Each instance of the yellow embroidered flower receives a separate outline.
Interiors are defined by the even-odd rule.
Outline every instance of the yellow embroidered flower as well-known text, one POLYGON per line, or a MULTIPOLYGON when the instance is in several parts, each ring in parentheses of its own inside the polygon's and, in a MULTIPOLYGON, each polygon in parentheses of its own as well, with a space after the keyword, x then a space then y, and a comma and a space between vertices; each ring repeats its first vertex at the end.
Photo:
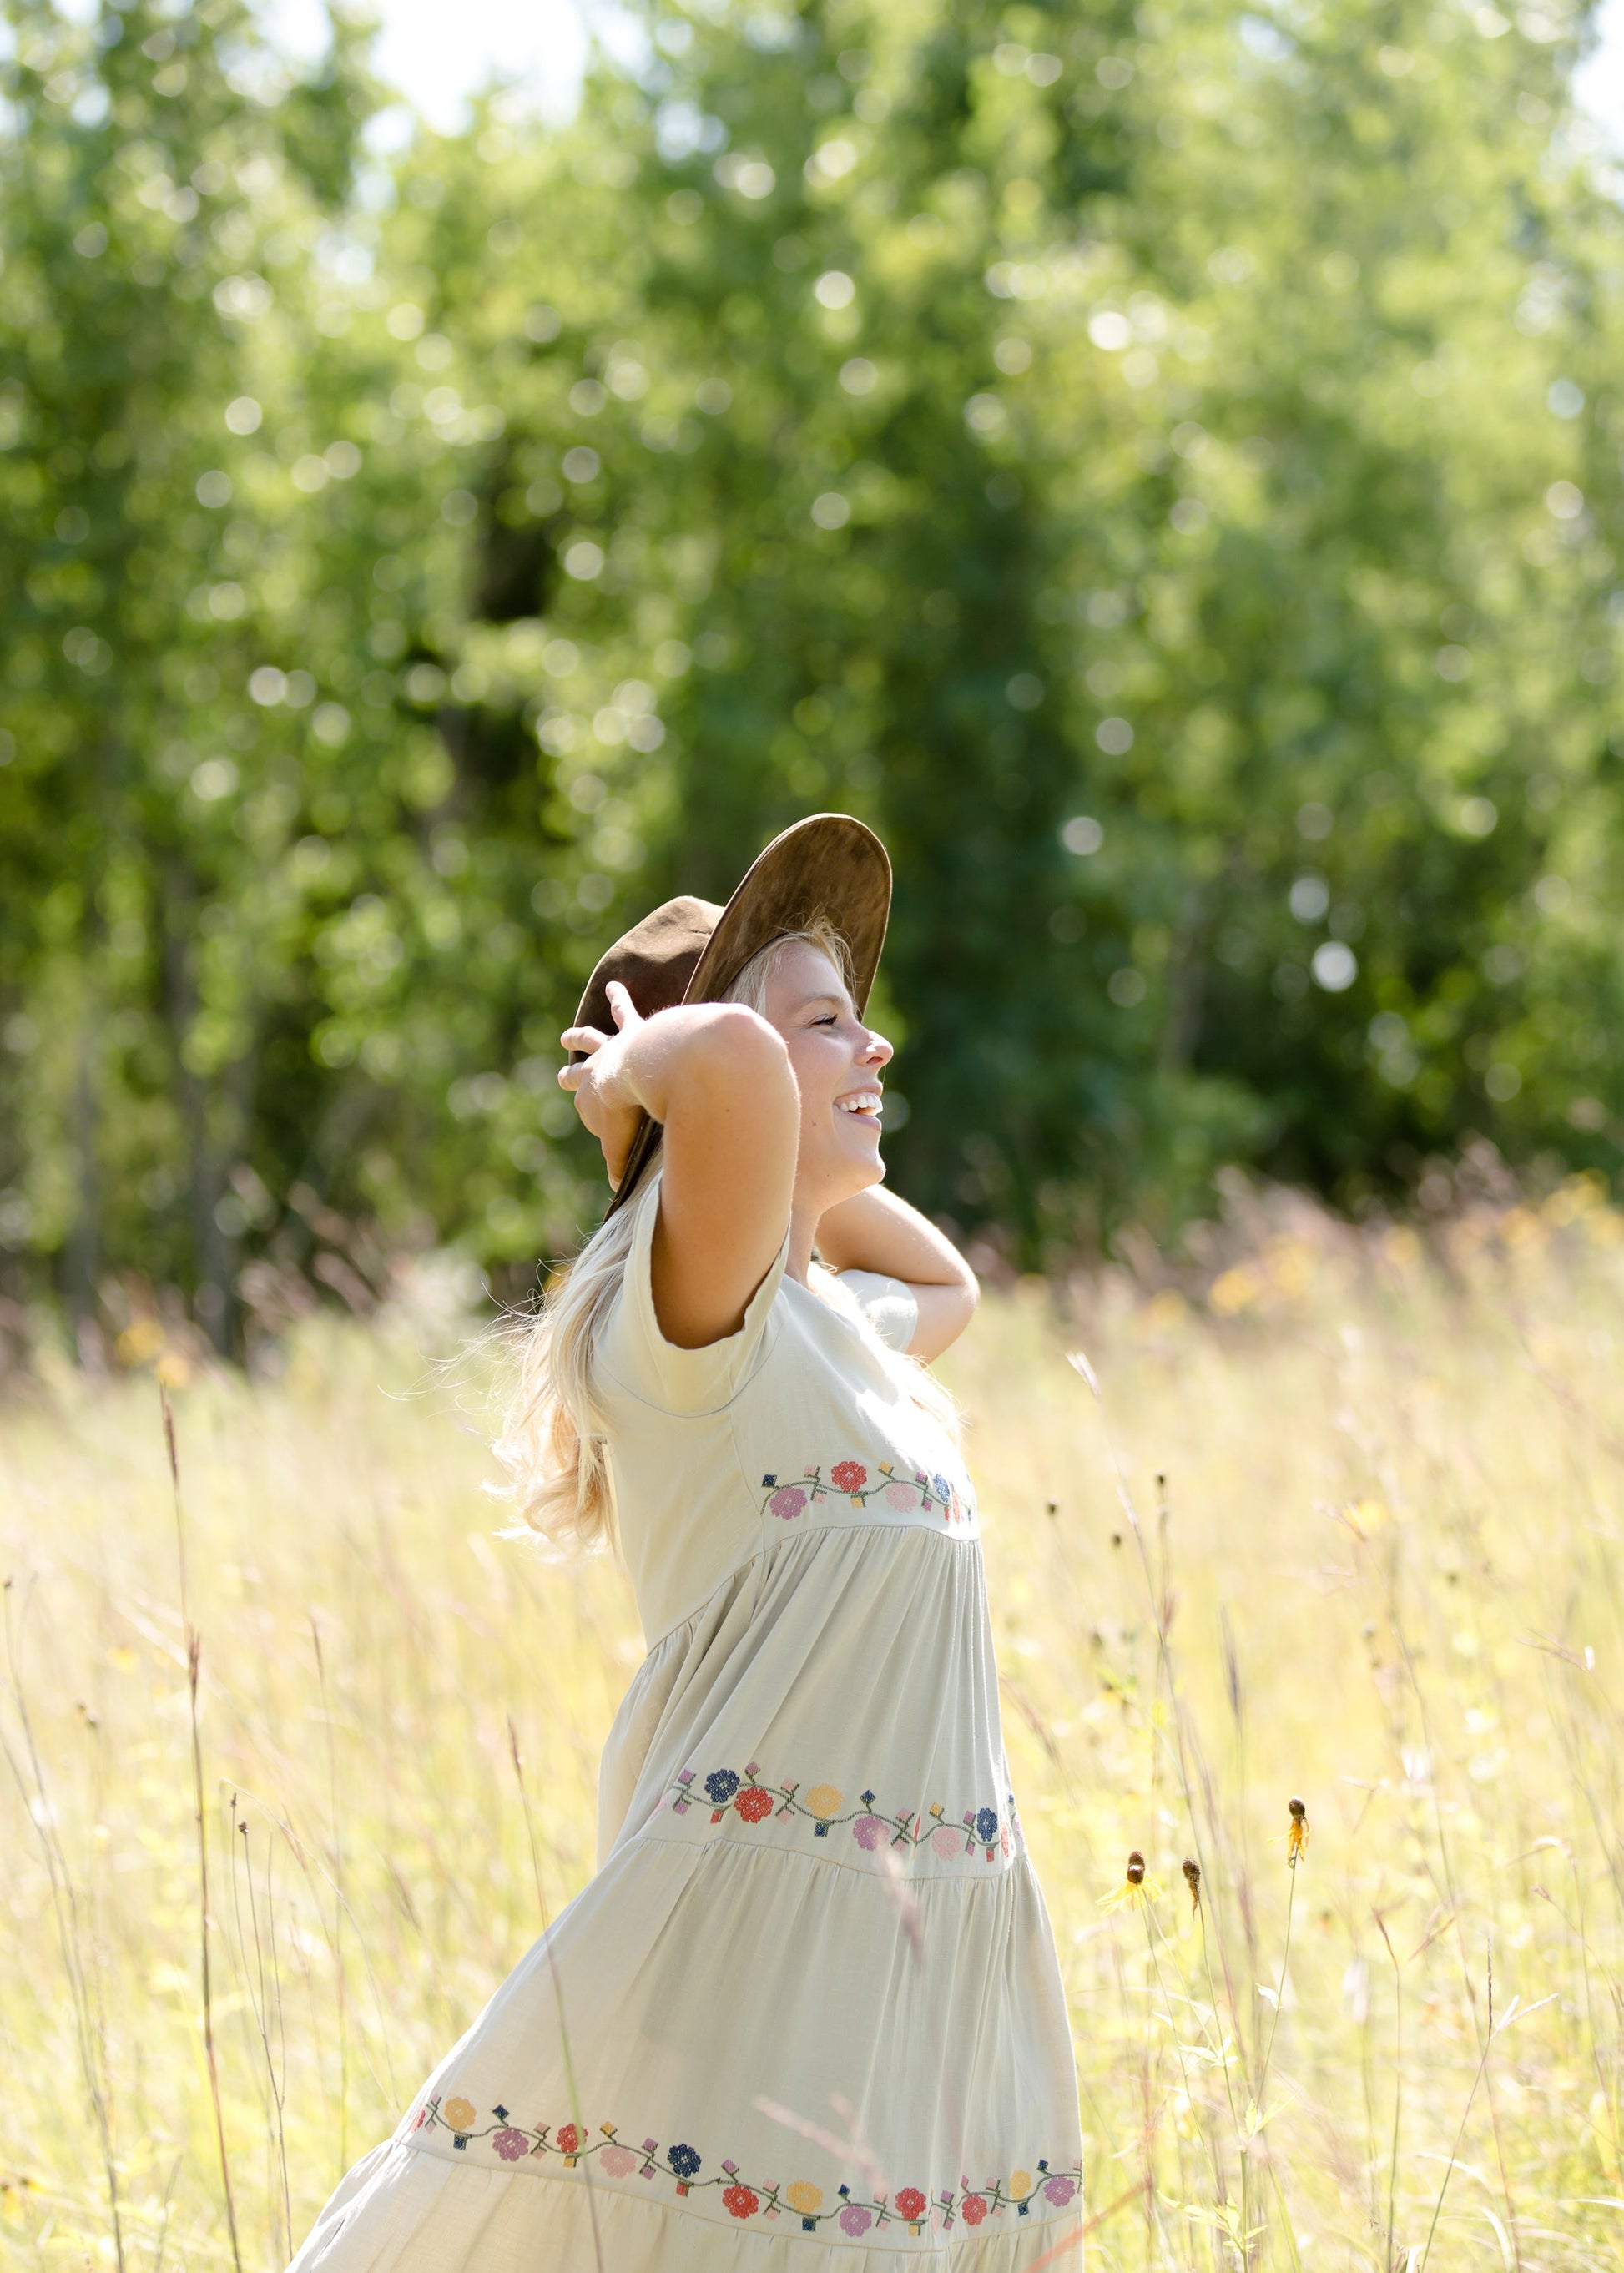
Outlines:
POLYGON ((1017 2201, 1024 2200, 1031 2192, 1034 2181, 1031 2174, 1024 2170, 1018 2170, 1012 2173, 1009 2180, 1008 2192, 1011 2198, 1017 2201))
POLYGON ((823 2197, 821 2188, 809 2181, 801 2180, 793 2183, 786 2189, 784 2199, 792 2209, 803 2216, 816 2213, 821 2206, 823 2197))
POLYGON ((1289 1801, 1290 1824, 1287 1838, 1288 1850, 1287 1860, 1289 1867, 1294 1870, 1308 1842, 1309 1832, 1305 1804, 1301 1797, 1294 1796, 1289 1801))
POLYGON ((1147 1873, 1144 1856, 1136 1849, 1129 1854, 1124 1879, 1121 1886, 1101 1899, 1101 1906, 1109 1911, 1140 1906, 1158 1897, 1162 1890, 1160 1881, 1147 1873))
POLYGON ((825 1819, 833 1816, 841 1806, 843 1795, 839 1789, 831 1784, 820 1784, 811 1788, 805 1796, 805 1804, 814 1816, 825 1819))
POLYGON ((455 2131, 464 2132, 471 2128, 477 2119, 477 2112, 472 2103, 462 2097, 455 2097, 445 2103, 442 2112, 445 2121, 455 2131))

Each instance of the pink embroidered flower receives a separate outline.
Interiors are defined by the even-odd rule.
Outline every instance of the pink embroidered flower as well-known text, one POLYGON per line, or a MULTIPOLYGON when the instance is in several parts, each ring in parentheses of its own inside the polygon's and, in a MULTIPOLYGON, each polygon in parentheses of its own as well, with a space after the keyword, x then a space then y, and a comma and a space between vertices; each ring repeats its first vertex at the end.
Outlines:
POLYGON ((895 2207, 898 2215, 906 2221, 916 2221, 924 2216, 927 2205, 924 2194, 918 2188, 908 2187, 899 2190, 896 2197, 895 2207))
POLYGON ((848 1493, 860 1492, 867 1482, 867 1469, 856 1460, 847 1459, 835 1464, 831 1472, 831 1481, 839 1490, 848 1493))
POLYGON ((750 2187, 741 2183, 735 2183, 724 2190, 722 2199, 724 2205, 734 2218, 745 2219, 754 2215, 759 2207, 759 2198, 750 2187))
POLYGON ((847 2203, 840 2211, 838 2221, 843 2232, 849 2236, 857 2237, 867 2232, 873 2222, 871 2211, 856 2203, 847 2203))
POLYGON ((619 2145, 612 2145, 604 2150, 599 2159, 600 2166, 605 2175, 611 2178, 630 2175, 638 2166, 640 2157, 633 2151, 619 2145))
POLYGON ((1010 1832, 1007 1827, 1002 1827, 1000 1834, 1002 1854, 1007 1858, 1011 1850, 1011 1840, 1010 1832))
POLYGON ((877 1847, 887 1828, 883 1819, 872 1814, 865 1814, 855 1820, 853 1826, 853 1835, 858 1844, 866 1850, 873 1850, 877 1847))
POLYGON ((428 2119, 429 2112, 426 2103, 418 2112, 412 2127, 414 2130, 423 2127, 428 2119))
POLYGON ((497 2130, 491 2142, 498 2156, 505 2161, 516 2161, 527 2153, 530 2143, 528 2135, 523 2131, 512 2126, 497 2130))
POLYGON ((932 1834, 932 1844, 936 1855, 944 1859, 951 1859, 961 1851, 962 1841, 959 1834, 951 1827, 944 1825, 937 1827, 932 1834))
POLYGON ((978 2226, 988 2216, 988 2205, 984 2198, 977 2194, 970 2194, 966 2197, 961 2206, 961 2215, 966 2225, 978 2226))
POLYGON ((886 1487, 883 1495, 885 1504, 894 1511, 902 1512, 913 1509, 918 1504, 915 1492, 911 1487, 894 1482, 886 1487))
POLYGON ((581 2134, 575 2123, 566 2123, 556 2134, 556 2145, 560 2151, 566 2154, 573 2154, 578 2152, 581 2143, 581 2134))
POLYGON ((774 1492, 768 1504, 772 1514, 781 1519, 792 1520, 802 1512, 808 1503, 808 1494, 798 1487, 786 1486, 774 1492))
POLYGON ((1052 2205, 1064 2206, 1071 2202, 1076 2190, 1074 2179, 1064 2174, 1055 2174, 1047 2179, 1043 2187, 1044 2195, 1052 2205))
POLYGON ((735 1810, 748 1823, 759 1822, 772 1812, 774 1802, 771 1794, 761 1787, 751 1785, 741 1790, 734 1802, 735 1810))

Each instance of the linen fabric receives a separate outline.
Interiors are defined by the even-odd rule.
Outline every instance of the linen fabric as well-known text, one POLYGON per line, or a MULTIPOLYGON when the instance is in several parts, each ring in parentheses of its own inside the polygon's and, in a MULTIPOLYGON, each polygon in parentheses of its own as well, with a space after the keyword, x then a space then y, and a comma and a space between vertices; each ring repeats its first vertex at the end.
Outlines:
POLYGON ((622 1547, 650 1648, 618 1713, 601 1764, 598 1870, 417 2094, 395 2135, 344 2179, 294 2263, 298 2273, 988 2273, 1080 2262, 1080 2144, 1073 2056, 1054 1942, 1008 1783, 974 1497, 951 1431, 914 1399, 913 1296, 897 1282, 855 1272, 811 1288, 785 1276, 788 1238, 733 1337, 695 1351, 666 1343, 653 1309, 649 1255, 660 1186, 642 1191, 628 1268, 597 1349, 595 1382, 613 1464, 622 1547))

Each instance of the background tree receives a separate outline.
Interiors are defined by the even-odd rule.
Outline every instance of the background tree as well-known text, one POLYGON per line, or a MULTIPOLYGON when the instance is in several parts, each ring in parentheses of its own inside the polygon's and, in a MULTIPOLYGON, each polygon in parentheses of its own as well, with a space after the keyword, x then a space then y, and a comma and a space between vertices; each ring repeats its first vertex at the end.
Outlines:
POLYGON ((596 69, 573 124, 545 129, 498 91, 460 137, 417 134, 393 163, 367 152, 365 41, 342 19, 325 67, 290 74, 228 0, 164 16, 133 6, 82 27, 12 0, 0 340, 5 739, 0 742, 0 1016, 14 1074, 0 1096, 0 1239, 14 1296, 54 1284, 82 1316, 117 1272, 180 1283, 223 1347, 312 1269, 357 1301, 391 1243, 455 1237, 515 1287, 592 1208, 593 1166, 552 1082, 556 1033, 604 937, 663 890, 723 891, 771 829, 819 805, 849 806, 883 829, 899 881, 881 1012, 900 1035, 898 1173, 929 1204, 1041 1261, 1134 1217, 1172 1227, 1236 1159, 1354 1202, 1410 1186, 1477 1129, 1520 1159, 1617 1162, 1618 565, 1620 220, 1567 94, 1584 15, 1362 1, 1326 10, 814 0, 793 10, 648 7, 643 59, 596 69))

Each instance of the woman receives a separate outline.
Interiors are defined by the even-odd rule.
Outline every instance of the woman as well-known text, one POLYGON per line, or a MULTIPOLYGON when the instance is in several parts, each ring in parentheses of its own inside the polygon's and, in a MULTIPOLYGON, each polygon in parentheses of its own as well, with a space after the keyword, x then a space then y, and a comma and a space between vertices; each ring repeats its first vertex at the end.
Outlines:
POLYGON ((854 820, 823 814, 775 839, 726 907, 674 900, 615 943, 588 985, 560 1080, 603 1148, 614 1200, 530 1340, 518 1414, 503 1447, 531 1520, 554 1540, 618 1540, 651 1646, 613 1728, 602 1766, 598 1873, 512 1975, 416 2099, 398 2133, 345 2179, 295 2264, 307 2273, 887 2273, 921 2265, 973 2273, 1079 2262, 1080 2156, 1074 2068, 1054 1945, 1008 1789, 975 1512, 946 1400, 921 1368, 963 1332, 977 1299, 970 1271, 930 1223, 881 1187, 882 1076, 892 1050, 862 1017, 889 911, 890 867, 879 842, 854 820))

